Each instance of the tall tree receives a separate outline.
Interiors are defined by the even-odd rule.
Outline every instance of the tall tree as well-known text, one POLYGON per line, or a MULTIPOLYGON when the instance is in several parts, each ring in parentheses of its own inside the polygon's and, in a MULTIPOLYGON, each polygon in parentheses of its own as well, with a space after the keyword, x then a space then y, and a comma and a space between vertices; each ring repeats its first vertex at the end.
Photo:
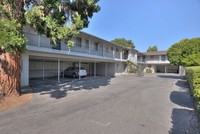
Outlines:
POLYGON ((167 52, 168 60, 169 60, 171 64, 185 66, 199 66, 200 64, 200 38, 195 38, 191 39, 184 39, 173 45, 169 48, 167 52))
POLYGON ((158 50, 158 49, 156 45, 152 46, 149 46, 149 49, 148 47, 147 52, 159 51, 158 50))
POLYGON ((88 26, 89 20, 95 12, 99 12, 100 8, 97 4, 99 0, 0 0, 0 63, 0 90, 6 95, 20 95, 20 62, 21 54, 25 51, 26 45, 26 39, 23 33, 23 25, 29 25, 36 31, 40 34, 43 34, 50 38, 53 43, 60 40, 64 40, 69 47, 72 47, 74 43, 71 40, 72 37, 78 34, 81 29, 88 26))
POLYGON ((128 40, 124 38, 117 38, 111 41, 112 42, 126 47, 133 48, 134 50, 135 46, 133 42, 131 41, 133 40, 128 40))

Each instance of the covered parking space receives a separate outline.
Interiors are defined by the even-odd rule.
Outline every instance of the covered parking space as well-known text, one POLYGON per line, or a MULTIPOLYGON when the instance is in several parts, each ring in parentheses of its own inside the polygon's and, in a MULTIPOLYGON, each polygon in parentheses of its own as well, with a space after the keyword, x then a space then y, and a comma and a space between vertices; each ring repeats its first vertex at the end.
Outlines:
MULTIPOLYGON (((66 82, 74 80, 73 78, 67 77, 61 74, 66 68, 71 67, 77 67, 80 69, 82 66, 87 72, 87 77, 91 77, 102 76, 106 77, 109 76, 113 76, 117 73, 119 72, 119 73, 124 71, 124 64, 120 62, 115 62, 107 60, 103 60, 88 58, 80 58, 57 57, 49 57, 43 56, 29 55, 29 84, 31 85, 39 83, 43 83, 60 82, 66 82)), ((81 78, 79 75, 78 79, 80 80, 81 78)))
POLYGON ((156 68, 156 72, 159 73, 179 73, 179 67, 178 66, 170 65, 157 65, 156 68))
POLYGON ((145 64, 145 67, 144 71, 146 72, 147 69, 151 69, 152 71, 152 73, 173 73, 178 74, 180 69, 179 70, 179 66, 172 65, 168 64, 145 64))
MULTIPOLYGON (((30 83, 35 81, 40 82, 37 80, 40 80, 42 82, 46 82, 55 81, 56 78, 58 83, 59 82, 74 80, 73 79, 69 77, 65 77, 64 75, 61 75, 61 71, 62 72, 69 67, 77 67, 80 69, 82 66, 87 72, 87 76, 92 77, 96 77, 97 75, 96 68, 96 64, 99 63, 95 61, 95 62, 83 60, 69 59, 60 58, 44 57, 30 56, 29 59, 29 79, 30 83)), ((77 79, 81 79, 80 75, 77 79)))

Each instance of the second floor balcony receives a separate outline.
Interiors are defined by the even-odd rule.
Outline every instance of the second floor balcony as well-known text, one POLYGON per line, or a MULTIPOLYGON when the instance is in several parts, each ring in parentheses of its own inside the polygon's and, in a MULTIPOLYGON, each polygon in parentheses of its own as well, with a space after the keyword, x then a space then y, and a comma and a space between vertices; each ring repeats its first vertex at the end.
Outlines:
MULTIPOLYGON (((39 50, 41 49, 39 48, 45 48, 51 50, 60 50, 68 52, 74 52, 78 54, 86 54, 91 56, 92 58, 92 55, 98 56, 103 58, 107 58, 119 60, 123 60, 123 61, 128 59, 128 55, 123 53, 123 48, 120 48, 119 46, 115 46, 119 48, 116 49, 116 48, 112 46, 113 47, 108 46, 111 44, 106 44, 100 43, 102 44, 96 44, 96 45, 89 42, 86 44, 82 43, 81 45, 76 43, 76 40, 74 46, 70 48, 62 41, 56 43, 58 44, 54 45, 53 45, 50 40, 50 39, 43 35, 39 35, 25 32, 26 33, 24 33, 28 41, 27 40, 27 45, 35 48, 39 50), (111 48, 113 49, 110 49, 111 48)), ((94 40, 90 41, 94 43, 94 40)))
POLYGON ((159 55, 155 56, 142 56, 138 57, 137 62, 139 63, 154 64, 166 64, 170 63, 168 60, 166 55, 159 55))

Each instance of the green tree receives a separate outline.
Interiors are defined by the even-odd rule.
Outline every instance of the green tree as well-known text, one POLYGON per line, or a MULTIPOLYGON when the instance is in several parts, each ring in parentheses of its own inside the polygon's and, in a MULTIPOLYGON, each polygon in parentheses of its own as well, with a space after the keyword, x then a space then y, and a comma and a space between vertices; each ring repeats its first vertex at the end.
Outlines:
POLYGON ((147 52, 159 51, 158 50, 158 49, 156 45, 152 46, 149 46, 149 49, 148 47, 147 52))
POLYGON ((60 40, 64 40, 69 47, 72 47, 74 43, 71 41, 72 37, 78 34, 81 29, 88 26, 89 20, 95 12, 99 12, 100 8, 97 4, 99 0, 0 0, 0 63, 0 90, 6 95, 20 95, 20 62, 21 54, 25 51, 26 45, 26 39, 23 33, 23 25, 29 25, 36 31, 40 34, 43 34, 50 38, 54 44, 60 40))
POLYGON ((133 44, 132 40, 128 40, 124 38, 117 38, 113 40, 110 42, 117 44, 127 47, 132 48, 134 49, 135 47, 134 42, 133 44))
POLYGON ((167 54, 169 60, 171 64, 185 66, 199 66, 200 64, 200 38, 194 38, 192 39, 184 39, 173 45, 168 49, 167 54))

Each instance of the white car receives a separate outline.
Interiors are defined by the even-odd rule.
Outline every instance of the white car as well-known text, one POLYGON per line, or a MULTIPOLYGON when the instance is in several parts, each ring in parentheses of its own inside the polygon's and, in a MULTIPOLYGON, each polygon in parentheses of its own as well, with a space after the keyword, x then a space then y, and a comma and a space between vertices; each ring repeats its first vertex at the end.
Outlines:
POLYGON ((79 71, 79 67, 68 67, 68 68, 63 71, 65 72, 61 72, 61 76, 65 75, 63 76, 73 77, 74 78, 79 77, 79 74, 82 78, 83 77, 87 76, 87 72, 82 66, 80 70, 79 71))

